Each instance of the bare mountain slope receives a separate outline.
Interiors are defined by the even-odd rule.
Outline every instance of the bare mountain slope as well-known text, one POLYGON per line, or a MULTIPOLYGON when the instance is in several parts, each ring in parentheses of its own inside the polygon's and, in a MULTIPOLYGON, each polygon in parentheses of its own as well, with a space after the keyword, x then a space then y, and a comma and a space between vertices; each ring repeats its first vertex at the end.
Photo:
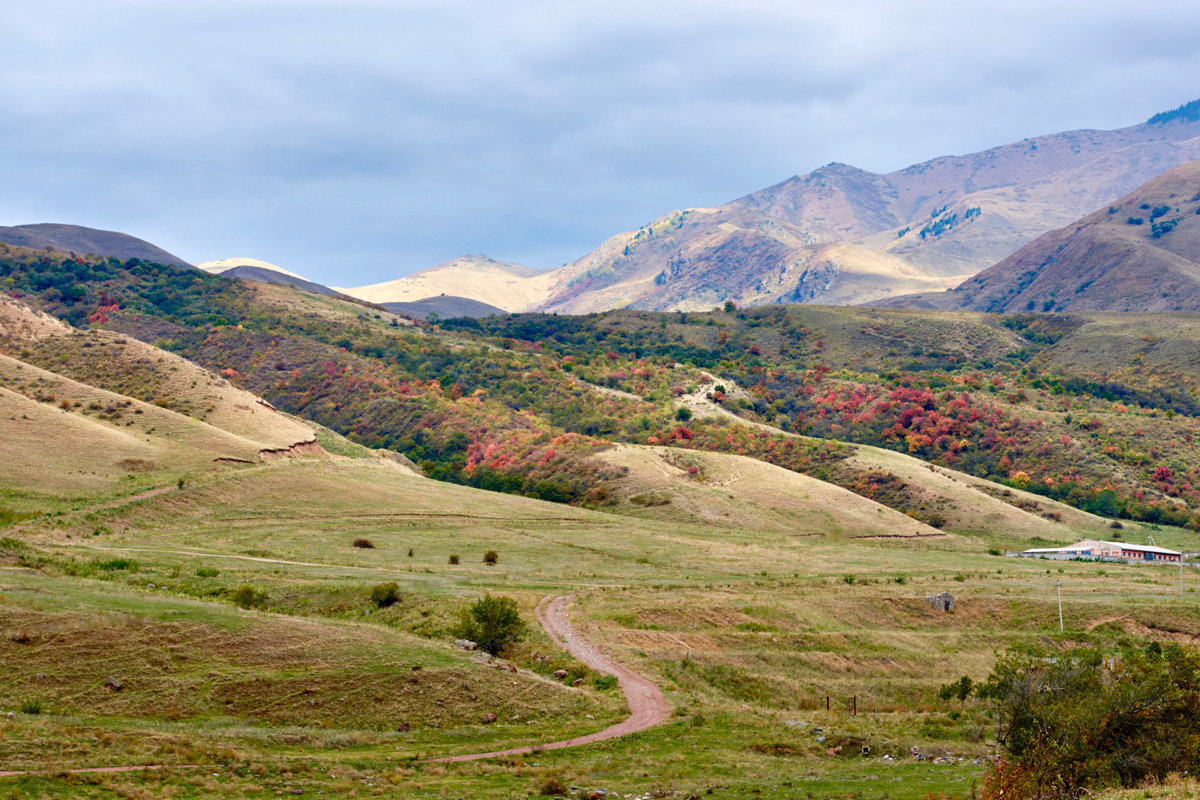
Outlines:
POLYGON ((943 296, 927 295, 900 301, 910 304, 983 311, 1172 311, 1200 311, 1200 160, 1167 171, 1115 202, 1068 226, 1047 234, 943 296))
POLYGON ((337 288, 339 292, 373 303, 412 302, 443 295, 465 298, 498 307, 506 311, 517 311, 531 308, 543 302, 548 295, 549 278, 550 274, 517 264, 499 261, 480 254, 472 254, 446 262, 406 277, 382 283, 352 288, 337 288))

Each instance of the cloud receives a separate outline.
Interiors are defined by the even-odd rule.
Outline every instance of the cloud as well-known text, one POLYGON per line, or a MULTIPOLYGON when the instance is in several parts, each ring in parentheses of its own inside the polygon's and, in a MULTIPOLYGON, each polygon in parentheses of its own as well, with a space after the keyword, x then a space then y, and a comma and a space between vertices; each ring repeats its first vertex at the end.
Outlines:
POLYGON ((776 2, 621 2, 598 4, 436 2, 255 2, 186 4, 53 2, 14 10, 6 21, 8 46, 0 56, 0 162, 10 189, 0 201, 2 222, 64 221, 128 231, 195 261, 240 254, 260 257, 334 284, 384 280, 474 250, 536 266, 554 266, 582 255, 606 237, 679 207, 716 204, 835 160, 883 172, 944 153, 965 152, 1065 128, 1124 126, 1193 98, 1200 56, 1192 38, 1200 12, 1185 3, 1073 6, 1019 1, 977 5, 947 2, 803 4, 776 2))

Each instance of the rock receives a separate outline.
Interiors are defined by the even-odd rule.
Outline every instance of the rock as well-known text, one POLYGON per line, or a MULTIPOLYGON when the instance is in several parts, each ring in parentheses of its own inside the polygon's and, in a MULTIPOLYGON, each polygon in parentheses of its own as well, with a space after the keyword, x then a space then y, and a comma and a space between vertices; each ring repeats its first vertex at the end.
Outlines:
POLYGON ((488 712, 482 716, 481 721, 485 724, 490 724, 495 722, 498 718, 495 713, 488 712))
POLYGON ((410 731, 412 727, 411 723, 405 721, 401 721, 397 727, 397 731, 402 733, 410 731))
POLYGON ((45 674, 40 672, 36 674, 36 678, 39 680, 44 680, 46 676, 45 675, 45 674))
POLYGON ((571 685, 575 687, 582 686, 580 685, 584 684, 586 679, 582 677, 572 681, 571 685))
POLYGON ((564 669, 559 669, 554 672, 552 676, 554 679, 561 680, 565 679, 568 675, 568 671, 564 669))
POLYGON ((455 646, 466 651, 473 651, 477 649, 477 643, 464 639, 457 639, 454 643, 455 646))
POLYGON ((122 683, 113 676, 108 676, 104 682, 104 686, 115 691, 121 691, 123 687, 122 683))

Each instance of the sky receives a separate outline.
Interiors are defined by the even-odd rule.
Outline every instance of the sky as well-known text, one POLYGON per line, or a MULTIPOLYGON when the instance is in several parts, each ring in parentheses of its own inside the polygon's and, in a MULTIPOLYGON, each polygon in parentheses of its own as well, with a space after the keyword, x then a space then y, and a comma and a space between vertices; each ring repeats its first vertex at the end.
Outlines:
POLYGON ((355 286, 397 278, 471 252, 546 269, 575 260, 608 238, 679 208, 714 206, 835 161, 883 173, 941 155, 965 153, 1064 129, 1125 127, 1200 96, 1200 4, 1189 2, 1028 2, 692 0, 609 0, 605 3, 255 0, 166 2, 24 0, 7 4, 0 39, 0 225, 59 222, 127 232, 194 263, 235 256, 263 259, 327 285, 355 286))

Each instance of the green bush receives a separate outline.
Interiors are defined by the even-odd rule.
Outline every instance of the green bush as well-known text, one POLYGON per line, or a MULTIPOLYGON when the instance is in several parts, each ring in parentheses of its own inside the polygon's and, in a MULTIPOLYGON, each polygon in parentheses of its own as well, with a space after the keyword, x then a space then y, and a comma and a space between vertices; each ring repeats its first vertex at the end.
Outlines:
POLYGON ((202 567, 195 570, 195 576, 203 578, 208 578, 217 577, 220 571, 214 568, 202 567))
POLYGON ((266 592, 262 591, 251 585, 244 584, 239 586, 232 592, 231 597, 234 603, 240 607, 248 609, 265 605, 268 596, 266 592))
POLYGON ((451 565, 458 565, 460 562, 460 557, 456 554, 452 554, 449 556, 448 563, 451 565))
POLYGON ((507 647, 523 638, 525 625, 520 616, 516 601, 507 597, 494 597, 489 594, 485 595, 462 612, 456 634, 461 638, 476 642, 479 648, 493 655, 501 655, 507 647))
POLYGON ((399 600, 398 584, 394 582, 387 582, 375 585, 371 591, 371 600, 378 608, 385 608, 396 604, 399 600))
POLYGON ((607 674, 598 676, 595 680, 595 687, 599 690, 609 690, 618 686, 618 680, 616 676, 607 674))
POLYGON ((988 784, 998 791, 985 793, 986 798, 1007 787, 1021 787, 1019 791, 1005 791, 1004 795, 1073 798, 1084 792, 1118 785, 1128 787, 1175 772, 1196 772, 1200 764, 1200 651, 1173 642, 1164 647, 1106 653, 1091 648, 1057 649, 1047 646, 1002 656, 978 695, 993 702, 1004 757, 989 771, 988 784))
POLYGON ((24 700, 19 707, 19 711, 24 714, 37 715, 42 712, 42 707, 40 701, 36 700, 24 700))
POLYGON ((494 550, 488 550, 483 557, 483 563, 490 565, 495 565, 498 561, 498 553, 494 550))

